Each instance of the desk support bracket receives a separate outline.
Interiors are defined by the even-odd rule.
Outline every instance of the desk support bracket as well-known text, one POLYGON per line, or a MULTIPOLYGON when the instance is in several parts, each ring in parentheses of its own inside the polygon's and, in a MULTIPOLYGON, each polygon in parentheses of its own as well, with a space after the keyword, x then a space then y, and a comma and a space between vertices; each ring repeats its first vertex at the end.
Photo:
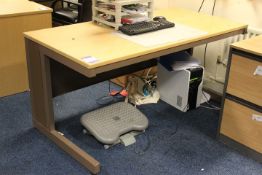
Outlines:
POLYGON ((30 94, 32 105, 32 111, 33 123, 36 128, 57 144, 61 148, 82 164, 84 166, 88 168, 93 174, 97 174, 100 170, 100 163, 95 159, 72 142, 68 139, 60 134, 55 128, 54 116, 52 100, 52 92, 50 66, 50 59, 39 49, 39 45, 31 41, 26 39, 27 58, 28 70, 29 70, 30 94))

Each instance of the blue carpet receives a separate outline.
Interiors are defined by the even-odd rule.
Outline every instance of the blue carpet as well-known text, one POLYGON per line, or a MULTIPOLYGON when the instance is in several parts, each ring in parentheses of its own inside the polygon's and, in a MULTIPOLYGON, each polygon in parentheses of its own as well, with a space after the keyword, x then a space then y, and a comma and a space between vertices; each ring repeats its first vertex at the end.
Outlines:
MULTIPOLYGON (((83 149, 87 151, 101 162, 102 170, 100 174, 105 175, 182 175, 202 174, 209 175, 250 175, 260 175, 262 171, 262 164, 243 156, 214 139, 216 134, 219 112, 202 108, 183 113, 175 109, 169 105, 161 101, 157 104, 144 105, 138 108, 148 117, 150 124, 145 134, 138 135, 136 144, 126 147, 122 145, 117 145, 107 150, 91 136, 82 134, 82 128, 79 121, 81 115, 87 112, 103 106, 100 99, 108 92, 108 84, 104 82, 62 96, 56 97, 54 102, 56 121, 56 128, 83 149)), ((83 175, 90 174, 87 170, 59 148, 48 139, 32 127, 30 101, 29 93, 22 93, 16 95, 0 98, 0 175, 7 175, 83 175)), ((113 99, 113 103, 120 99, 113 99)))

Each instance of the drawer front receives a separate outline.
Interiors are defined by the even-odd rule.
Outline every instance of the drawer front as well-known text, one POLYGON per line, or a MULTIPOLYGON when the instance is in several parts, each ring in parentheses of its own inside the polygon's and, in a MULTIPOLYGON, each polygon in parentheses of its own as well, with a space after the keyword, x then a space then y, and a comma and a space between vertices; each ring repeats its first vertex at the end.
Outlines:
POLYGON ((257 105, 262 106, 262 76, 260 75, 254 75, 255 70, 256 70, 259 65, 262 66, 261 62, 249 59, 242 56, 237 55, 233 54, 232 56, 232 60, 230 70, 228 83, 227 88, 227 93, 238 97, 248 101, 257 105))
POLYGON ((262 153, 262 114, 247 107, 230 100, 226 99, 225 101, 223 115, 220 132, 226 136, 258 152, 262 153))

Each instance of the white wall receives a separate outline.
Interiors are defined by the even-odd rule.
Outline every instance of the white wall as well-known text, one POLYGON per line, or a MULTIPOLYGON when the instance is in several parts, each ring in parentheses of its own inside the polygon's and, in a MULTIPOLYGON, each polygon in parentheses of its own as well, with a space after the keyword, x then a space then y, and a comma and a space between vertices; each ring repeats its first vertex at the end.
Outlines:
MULTIPOLYGON (((230 19, 236 21, 248 24, 249 26, 259 28, 262 30, 262 0, 217 0, 215 8, 214 15, 230 19)), ((218 93, 222 93, 223 85, 218 81, 224 81, 225 73, 225 66, 221 65, 217 65, 217 60, 220 55, 219 55, 222 45, 221 46, 222 41, 216 42, 209 44, 207 50, 206 69, 206 73, 207 81, 205 81, 205 86, 212 89, 218 93), (212 81, 212 78, 217 79, 212 81)), ((195 11, 197 11, 201 4, 202 0, 155 0, 155 9, 162 8, 175 7, 181 7, 189 9, 195 11)), ((206 0, 202 8, 201 13, 211 14, 214 0, 206 0)), ((203 61, 204 46, 199 46, 194 51, 194 55, 199 58, 203 61)))
MULTIPOLYGON (((217 0, 216 3, 215 11, 215 15, 225 17, 236 21, 243 22, 250 24, 251 26, 258 27, 262 28, 262 0, 217 0)), ((164 8, 177 6, 175 7, 181 7, 197 11, 202 1, 203 0, 155 0, 155 8, 164 8)), ((214 0, 205 0, 205 2, 201 11, 203 13, 211 14, 214 0)))
POLYGON ((154 5, 155 9, 158 9, 165 8, 169 7, 169 0, 154 0, 154 5))

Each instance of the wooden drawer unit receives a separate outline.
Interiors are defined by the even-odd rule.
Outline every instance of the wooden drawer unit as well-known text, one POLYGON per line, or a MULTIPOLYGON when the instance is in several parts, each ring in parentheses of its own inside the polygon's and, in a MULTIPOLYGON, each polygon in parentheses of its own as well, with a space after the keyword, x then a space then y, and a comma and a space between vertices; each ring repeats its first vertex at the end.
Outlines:
POLYGON ((226 98, 225 102, 225 106, 223 112, 223 116, 221 128, 220 132, 225 135, 240 143, 257 151, 258 152, 262 153, 262 113, 260 113, 254 110, 233 101, 226 98))
POLYGON ((227 89, 227 93, 238 97, 246 100, 257 105, 262 106, 262 76, 257 75, 253 75, 255 71, 259 65, 262 66, 262 63, 258 61, 254 60, 252 60, 243 56, 232 54, 232 58, 227 89))
POLYGON ((252 157, 262 163, 262 74, 262 49, 261 45, 262 41, 262 36, 258 36, 250 39, 241 41, 232 45, 230 49, 230 55, 228 63, 228 68, 226 76, 226 81, 223 99, 223 107, 220 116, 220 127, 218 132, 220 140, 244 154, 252 157))
POLYGON ((0 66, 0 97, 11 95, 29 90, 28 77, 24 37, 23 33, 25 32, 47 28, 52 28, 52 9, 41 5, 31 1, 25 0, 16 0, 6 1, 0 0, 0 66))

